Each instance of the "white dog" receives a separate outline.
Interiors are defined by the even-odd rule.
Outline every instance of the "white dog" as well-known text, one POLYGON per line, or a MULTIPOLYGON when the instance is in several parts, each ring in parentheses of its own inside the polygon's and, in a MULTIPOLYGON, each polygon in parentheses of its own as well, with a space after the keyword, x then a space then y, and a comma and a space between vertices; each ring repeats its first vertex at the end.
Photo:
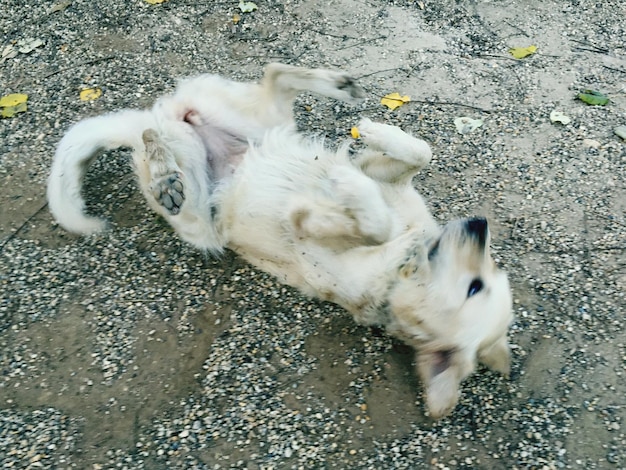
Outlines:
POLYGON ((512 317, 511 296, 506 274, 497 269, 489 253, 489 233, 486 219, 476 218, 454 221, 440 228, 412 185, 412 177, 432 159, 429 145, 392 126, 362 120, 358 127, 365 148, 352 157, 346 144, 332 152, 318 139, 305 138, 296 132, 292 111, 293 98, 305 90, 348 102, 361 101, 364 91, 349 77, 341 72, 270 64, 260 84, 241 83, 206 74, 181 83, 174 94, 160 98, 151 110, 128 110, 86 119, 73 126, 60 142, 52 165, 47 194, 50 208, 58 223, 70 231, 87 235, 103 230, 107 226, 102 220, 85 215, 81 186, 87 166, 100 150, 125 146, 132 147, 136 173, 148 204, 171 224, 183 239, 201 249, 216 253, 228 247, 255 265, 306 294, 341 305, 362 325, 383 325, 389 333, 415 348, 418 372, 426 389, 428 410, 433 417, 443 416, 457 404, 460 382, 475 369, 477 360, 504 374, 509 374, 510 352, 506 336, 512 317))

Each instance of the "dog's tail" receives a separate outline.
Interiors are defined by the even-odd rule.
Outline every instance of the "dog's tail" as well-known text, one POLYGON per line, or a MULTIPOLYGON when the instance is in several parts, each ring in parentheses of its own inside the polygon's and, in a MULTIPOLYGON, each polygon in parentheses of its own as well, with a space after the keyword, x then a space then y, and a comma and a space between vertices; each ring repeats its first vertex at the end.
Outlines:
POLYGON ((83 178, 89 165, 100 151, 122 147, 139 148, 143 147, 142 134, 145 129, 156 127, 153 116, 149 111, 125 110, 119 112, 85 119, 72 126, 59 143, 53 161, 47 187, 47 197, 50 211, 58 223, 69 231, 85 235, 96 233, 106 228, 106 220, 84 214, 85 202, 81 194, 81 189, 83 178))

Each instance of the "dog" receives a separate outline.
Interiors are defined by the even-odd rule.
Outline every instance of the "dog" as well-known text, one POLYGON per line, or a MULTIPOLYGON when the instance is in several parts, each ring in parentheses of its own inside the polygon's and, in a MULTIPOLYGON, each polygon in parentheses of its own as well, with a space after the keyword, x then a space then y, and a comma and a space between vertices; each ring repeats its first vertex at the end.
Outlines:
POLYGON ((228 247, 254 265, 305 294, 340 305, 362 325, 377 325, 415 349, 416 370, 423 383, 429 415, 436 419, 449 413, 458 403, 461 382, 476 369, 477 361, 507 376, 511 367, 507 332, 512 319, 512 301, 507 275, 496 267, 489 250, 490 235, 486 219, 477 217, 452 221, 442 227, 435 222, 424 201, 412 185, 413 176, 432 159, 429 144, 393 126, 362 119, 358 125, 363 148, 352 153, 348 142, 331 151, 322 139, 303 136, 297 132, 292 107, 295 97, 305 91, 354 104, 364 100, 364 91, 347 73, 270 63, 260 83, 242 83, 207 73, 181 82, 173 94, 161 97, 150 110, 126 110, 80 120, 62 137, 53 160, 47 188, 48 205, 56 221, 68 231, 86 235, 104 231, 107 222, 86 214, 80 186, 87 168, 100 151, 125 146, 133 149, 134 168, 142 191, 150 207, 168 221, 181 238, 200 249, 217 255, 228 247))

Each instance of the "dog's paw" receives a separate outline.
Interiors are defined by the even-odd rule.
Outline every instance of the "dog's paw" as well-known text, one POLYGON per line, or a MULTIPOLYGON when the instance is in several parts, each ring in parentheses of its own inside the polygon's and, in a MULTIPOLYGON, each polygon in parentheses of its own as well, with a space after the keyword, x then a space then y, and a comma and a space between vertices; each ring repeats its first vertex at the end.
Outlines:
POLYGON ((399 140, 410 138, 406 133, 396 126, 379 123, 371 121, 369 118, 362 118, 358 125, 359 134, 364 143, 372 147, 383 150, 389 147, 389 143, 399 139, 399 140))
POLYGON ((359 134, 365 144, 374 149, 381 151, 386 155, 391 158, 402 161, 415 168, 420 168, 428 164, 432 158, 432 152, 428 143, 407 133, 397 126, 390 125, 374 122, 367 118, 363 118, 358 125, 359 134))
POLYGON ((177 172, 171 174, 165 175, 160 178, 154 180, 151 186, 151 192, 156 201, 168 211, 171 215, 175 215, 179 213, 185 199, 184 188, 181 173, 177 172))
POLYGON ((365 92, 355 79, 346 74, 339 73, 335 79, 335 86, 344 96, 341 98, 347 102, 355 104, 365 100, 365 92))
POLYGON ((426 403, 430 416, 434 419, 438 419, 447 415, 454 409, 459 399, 460 394, 459 387, 459 382, 453 369, 448 369, 433 378, 426 391, 426 403))

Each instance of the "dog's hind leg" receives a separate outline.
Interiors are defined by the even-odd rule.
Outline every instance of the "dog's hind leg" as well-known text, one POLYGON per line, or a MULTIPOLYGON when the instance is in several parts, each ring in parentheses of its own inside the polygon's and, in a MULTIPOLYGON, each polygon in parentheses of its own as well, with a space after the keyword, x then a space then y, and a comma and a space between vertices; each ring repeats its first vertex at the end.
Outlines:
POLYGON ((432 155, 429 145, 424 141, 414 137, 395 126, 377 123, 365 118, 360 123, 358 127, 361 137, 368 146, 354 157, 353 163, 367 175, 379 181, 390 183, 401 183, 410 182, 413 176, 430 162, 432 155))
POLYGON ((201 249, 216 252, 223 251, 224 243, 216 220, 216 211, 211 192, 211 185, 207 173, 206 163, 187 155, 176 155, 161 139, 156 131, 149 129, 142 134, 146 153, 137 152, 134 156, 137 172, 144 195, 152 208, 166 219, 183 239, 201 249))
POLYGON ((308 91, 354 104, 362 101, 365 96, 363 89, 348 74, 338 71, 323 69, 312 69, 276 63, 271 63, 265 69, 265 73, 261 82, 262 100, 268 109, 284 107, 283 111, 291 115, 291 106, 293 101, 298 94, 308 91))
POLYGON ((182 205, 185 198, 184 187, 182 179, 182 173, 176 162, 174 155, 169 150, 161 141, 156 131, 149 129, 143 132, 142 137, 145 147, 150 178, 149 187, 153 201, 158 205, 160 214, 164 212, 170 215, 177 215, 180 211, 182 205))

